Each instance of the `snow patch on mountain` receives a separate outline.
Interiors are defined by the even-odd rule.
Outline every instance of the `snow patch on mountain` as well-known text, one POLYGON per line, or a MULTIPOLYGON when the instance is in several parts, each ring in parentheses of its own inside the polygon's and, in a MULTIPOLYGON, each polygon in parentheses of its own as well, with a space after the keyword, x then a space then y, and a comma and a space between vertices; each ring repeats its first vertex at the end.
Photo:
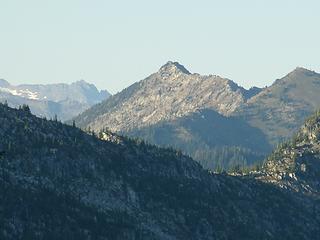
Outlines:
POLYGON ((0 87, 0 91, 8 93, 14 95, 14 96, 18 96, 26 98, 33 100, 39 100, 40 98, 39 99, 38 94, 37 92, 33 92, 28 89, 22 90, 13 89, 0 87))

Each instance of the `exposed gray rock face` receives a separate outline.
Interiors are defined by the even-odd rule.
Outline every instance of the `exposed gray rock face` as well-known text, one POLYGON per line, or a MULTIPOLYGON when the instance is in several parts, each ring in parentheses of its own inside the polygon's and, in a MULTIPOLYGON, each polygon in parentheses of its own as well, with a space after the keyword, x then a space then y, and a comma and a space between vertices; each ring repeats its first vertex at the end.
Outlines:
POLYGON ((188 239, 207 240, 248 239, 299 239, 311 240, 320 235, 319 202, 306 194, 278 187, 278 183, 266 183, 250 176, 236 177, 223 174, 213 174, 202 169, 196 162, 177 151, 155 147, 139 141, 134 141, 108 132, 103 135, 104 142, 75 128, 56 121, 48 121, 32 116, 27 108, 20 110, 12 109, 0 104, 0 239, 10 240, 23 239, 72 239, 87 240, 91 239, 170 240, 188 239))
POLYGON ((288 188, 298 192, 302 192, 320 199, 320 112, 318 112, 308 119, 297 134, 292 140, 282 144, 269 158, 266 162, 264 168, 264 173, 262 179, 266 180, 266 181, 275 183, 284 188, 288 188))
POLYGON ((197 74, 192 74, 181 65, 175 62, 168 62, 156 73, 116 95, 104 103, 107 107, 99 109, 99 105, 81 115, 77 119, 80 126, 89 126, 96 131, 106 127, 114 131, 123 131, 143 127, 157 123, 164 120, 173 120, 190 114, 202 109, 212 109, 224 115, 229 115, 242 104, 246 101, 246 90, 240 87, 231 81, 214 75, 204 76, 197 74))
POLYGON ((69 84, 50 84, 46 85, 26 84, 14 86, 4 80, 0 80, 0 102, 8 101, 9 106, 16 107, 20 105, 26 104, 30 106, 32 112, 38 116, 52 118, 56 115, 59 119, 64 120, 70 119, 87 109, 91 106, 100 102, 108 98, 111 95, 106 91, 100 91, 92 84, 90 84, 82 80, 69 84))
POLYGON ((241 155, 233 157, 228 154, 228 159, 222 160, 223 164, 233 158, 237 164, 245 165, 250 162, 252 163, 254 158, 258 161, 269 153, 272 147, 283 140, 290 138, 304 122, 305 118, 320 107, 320 74, 303 68, 298 68, 270 86, 262 89, 254 87, 248 90, 243 89, 233 82, 227 79, 212 75, 206 76, 191 73, 178 63, 168 61, 158 72, 120 92, 106 101, 93 107, 76 118, 77 125, 83 128, 89 127, 97 131, 106 128, 132 136, 144 138, 152 143, 180 147, 184 153, 189 154, 199 161, 216 161, 214 164, 205 164, 215 166, 218 157, 216 152, 221 150, 216 148, 219 144, 212 144, 208 147, 208 143, 215 139, 225 139, 225 135, 233 139, 240 139, 235 130, 244 122, 248 123, 251 128, 245 135, 244 139, 260 139, 257 141, 251 141, 251 146, 244 145, 242 140, 232 144, 224 145, 233 148, 243 147, 247 149, 240 149, 241 155), (201 115, 202 111, 214 111, 224 116, 219 120, 202 122, 200 118, 193 118, 197 114, 201 115), (221 122, 229 122, 227 117, 231 117, 235 127, 227 129, 221 134, 221 129, 215 129, 225 124, 221 122), (194 126, 206 124, 207 134, 196 132, 194 126), (251 154, 257 149, 254 143, 266 142, 262 151, 257 154, 251 154), (187 128, 183 123, 187 119, 192 120, 192 127, 187 128), (198 142, 199 149, 190 148, 191 142, 198 142))
POLYGON ((205 166, 215 167, 219 165, 220 167, 251 164, 254 157, 261 161, 271 148, 268 143, 263 144, 263 152, 257 153, 254 147, 259 143, 266 141, 260 131, 249 127, 241 130, 248 136, 242 137, 239 141, 223 142, 217 143, 216 139, 229 139, 239 139, 238 132, 232 131, 246 125, 234 118, 228 122, 228 117, 251 97, 260 92, 259 87, 246 90, 230 80, 215 75, 203 76, 191 73, 179 63, 170 61, 160 68, 158 72, 118 93, 107 100, 91 108, 74 119, 79 127, 92 129, 97 132, 105 128, 126 135, 142 138, 154 144, 177 147, 183 150, 184 154, 189 154, 205 166), (215 121, 201 121, 205 117, 201 112, 212 112, 209 117, 214 116, 215 121), (215 126, 227 126, 229 122, 233 122, 234 127, 225 129, 228 133, 215 128, 215 126), (208 131, 200 133, 196 131, 197 126, 205 123, 202 129, 208 131), (243 139, 259 139, 248 145, 243 139), (226 148, 232 148, 233 154, 223 154, 226 148), (193 123, 185 126, 186 121, 193 123), (193 116, 201 114, 202 118, 193 116), (214 159, 215 163, 208 163, 214 159))

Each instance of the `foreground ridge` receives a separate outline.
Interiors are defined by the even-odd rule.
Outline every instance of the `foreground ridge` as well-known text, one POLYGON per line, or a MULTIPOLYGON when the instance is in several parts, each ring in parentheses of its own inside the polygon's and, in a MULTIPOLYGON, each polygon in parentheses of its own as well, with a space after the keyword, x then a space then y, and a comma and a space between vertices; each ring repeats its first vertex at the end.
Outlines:
POLYGON ((62 239, 221 239, 314 239, 315 234, 319 234, 319 206, 312 198, 257 180, 250 176, 240 177, 212 174, 202 169, 196 162, 177 151, 160 148, 146 144, 142 141, 134 141, 120 136, 114 141, 103 141, 76 128, 62 124, 56 121, 48 121, 32 116, 27 108, 18 111, 0 104, 0 147, 1 152, 0 179, 0 239, 45 239, 49 238, 62 239))

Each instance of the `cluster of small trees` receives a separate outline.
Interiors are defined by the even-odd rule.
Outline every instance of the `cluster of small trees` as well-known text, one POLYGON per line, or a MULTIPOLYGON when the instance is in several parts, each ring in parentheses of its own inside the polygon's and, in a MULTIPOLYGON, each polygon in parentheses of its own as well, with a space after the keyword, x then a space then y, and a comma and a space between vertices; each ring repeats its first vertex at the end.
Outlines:
POLYGON ((261 154, 258 154, 248 149, 235 146, 223 146, 225 147, 210 148, 204 148, 196 151, 193 157, 199 161, 205 168, 218 172, 230 171, 232 172, 245 171, 252 168, 257 169, 261 166, 263 160, 264 160, 265 156, 261 154))

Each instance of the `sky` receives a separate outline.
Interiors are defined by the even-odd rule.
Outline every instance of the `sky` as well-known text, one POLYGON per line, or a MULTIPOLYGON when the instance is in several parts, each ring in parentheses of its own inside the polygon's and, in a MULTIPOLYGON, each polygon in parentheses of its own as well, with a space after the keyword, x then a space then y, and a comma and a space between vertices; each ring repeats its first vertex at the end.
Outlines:
POLYGON ((319 57, 320 53, 320 33, 319 29, 320 19, 320 1, 316 0, 195 0, 191 1, 185 0, 68 0, 0 0, 0 77, 13 84, 30 83, 51 83, 64 82, 69 83, 82 79, 95 84, 99 89, 108 89, 111 93, 115 93, 155 72, 169 60, 178 61, 190 71, 202 74, 213 74, 228 78, 247 88, 254 86, 263 87, 282 77, 299 65, 320 73, 319 57))

